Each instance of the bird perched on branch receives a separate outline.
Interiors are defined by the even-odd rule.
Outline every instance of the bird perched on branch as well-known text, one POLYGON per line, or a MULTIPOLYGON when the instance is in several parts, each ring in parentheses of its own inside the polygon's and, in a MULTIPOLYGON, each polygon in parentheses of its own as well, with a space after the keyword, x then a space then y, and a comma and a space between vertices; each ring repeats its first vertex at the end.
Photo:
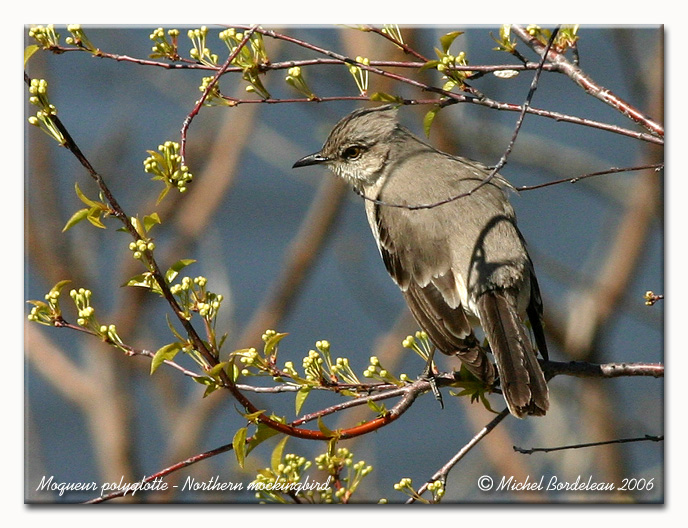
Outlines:
POLYGON ((549 407, 548 388, 533 345, 524 324, 528 318, 540 353, 547 360, 547 349, 542 324, 542 303, 533 266, 506 194, 511 185, 498 174, 486 181, 491 171, 480 163, 441 152, 424 142, 398 123, 396 106, 386 105, 381 107, 356 110, 337 123, 320 151, 296 161, 294 167, 322 164, 349 183, 365 200, 367 218, 386 268, 401 290, 414 317, 440 351, 448 355, 456 355, 470 372, 491 387, 495 382, 494 367, 474 334, 473 326, 481 325, 495 359, 500 387, 513 416, 544 415, 549 407))

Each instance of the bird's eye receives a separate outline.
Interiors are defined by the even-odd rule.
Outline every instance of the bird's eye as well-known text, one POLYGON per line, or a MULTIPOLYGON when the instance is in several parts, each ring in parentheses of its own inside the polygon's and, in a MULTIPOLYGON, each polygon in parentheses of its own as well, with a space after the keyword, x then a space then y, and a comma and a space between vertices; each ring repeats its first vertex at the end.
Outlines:
POLYGON ((348 160, 354 160, 360 157, 365 150, 363 146, 358 145, 354 145, 345 149, 343 153, 343 157, 348 160))

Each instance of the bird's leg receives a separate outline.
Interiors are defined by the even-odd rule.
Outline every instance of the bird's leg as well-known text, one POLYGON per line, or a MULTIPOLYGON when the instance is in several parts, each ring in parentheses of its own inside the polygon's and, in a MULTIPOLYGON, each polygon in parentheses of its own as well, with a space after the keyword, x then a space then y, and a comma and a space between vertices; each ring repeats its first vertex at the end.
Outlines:
POLYGON ((428 356, 426 364, 420 377, 428 381, 430 385, 432 391, 435 398, 439 403, 442 409, 444 408, 442 395, 437 386, 436 380, 436 376, 438 372, 434 363, 433 359, 435 350, 433 349, 428 356))

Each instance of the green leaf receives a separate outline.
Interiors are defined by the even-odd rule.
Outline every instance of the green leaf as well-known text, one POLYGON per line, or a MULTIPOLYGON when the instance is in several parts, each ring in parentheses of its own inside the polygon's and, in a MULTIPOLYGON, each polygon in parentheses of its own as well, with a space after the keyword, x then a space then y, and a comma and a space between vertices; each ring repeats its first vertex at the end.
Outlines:
POLYGON ((166 272, 165 277, 168 283, 171 283, 181 270, 187 266, 197 261, 193 259, 181 259, 171 266, 166 272))
POLYGON ((220 362, 214 366, 207 372, 209 376, 214 377, 212 378, 217 378, 222 370, 224 369, 227 364, 227 362, 220 362))
POLYGON ((93 225, 99 228, 106 229, 106 226, 102 223, 101 218, 102 208, 99 206, 93 206, 88 212, 86 219, 93 225))
POLYGON ((75 191, 77 195, 82 202, 90 207, 101 207, 102 205, 101 203, 97 202, 94 201, 85 196, 78 186, 78 183, 75 183, 75 191))
MULTIPOLYGON (((171 318, 170 320, 169 314, 166 314, 166 319, 167 325, 171 332, 180 342, 184 342, 184 339, 181 335, 176 329, 172 323, 171 318)), ((149 273, 151 272, 146 272, 149 273)))
POLYGON ((150 290, 155 293, 161 294, 162 292, 157 283, 153 277, 151 272, 145 272, 135 276, 130 279, 125 283, 121 286, 127 286, 142 287, 150 290))
POLYGON ((233 438, 232 443, 233 449, 237 459, 239 465, 243 470, 244 466, 244 462, 246 454, 246 447, 247 427, 243 427, 238 430, 235 434, 233 438))
POLYGON ((151 274, 150 272, 145 272, 135 276, 131 278, 125 283, 121 286, 137 286, 141 287, 150 288, 150 284, 151 274))
POLYGON ((453 41, 460 35, 464 33, 460 31, 456 31, 452 32, 446 34, 440 38, 440 42, 444 53, 447 53, 453 41))
POLYGON ((283 454, 286 443, 290 436, 285 435, 283 439, 279 441, 277 445, 273 451, 271 457, 271 467, 274 473, 278 473, 278 467, 281 462, 283 458, 283 454))
POLYGON ((266 440, 278 434, 278 431, 260 422, 256 426, 256 432, 252 436, 249 442, 248 446, 246 450, 246 455, 248 455, 253 449, 266 440))
POLYGON ((426 136, 430 137, 430 129, 433 122, 438 112, 440 111, 441 107, 435 106, 429 110, 424 117, 423 122, 423 126, 426 136))
POLYGON ((62 232, 65 232, 78 223, 85 219, 88 215, 89 209, 85 208, 77 211, 72 216, 65 225, 62 230, 62 232))
POLYGON ((457 83, 454 79, 450 79, 443 85, 442 89, 447 92, 451 91, 455 86, 456 88, 457 83))
POLYGON ((68 280, 62 280, 57 283, 51 288, 50 293, 54 292, 58 292, 62 290, 64 286, 71 282, 71 280, 66 279, 68 280))
MULTIPOLYGON (((229 377, 232 382, 236 383, 239 377, 241 371, 239 367, 234 363, 234 357, 229 363, 228 361, 227 373, 229 377)), ((217 348, 219 349, 221 345, 217 348)))
POLYGON ((145 229, 147 233, 154 225, 162 223, 157 213, 153 213, 150 215, 144 216, 143 222, 144 226, 144 230, 145 229))
POLYGON ((212 378, 208 376, 195 376, 191 378, 196 382, 202 385, 206 386, 206 390, 204 391, 203 398, 207 397, 208 395, 212 393, 220 387, 217 381, 212 378))
POLYGON ((273 352, 277 347, 279 343, 282 339, 288 335, 288 333, 276 333, 270 337, 265 343, 264 349, 264 353, 266 357, 273 354, 273 352))
POLYGON ((157 151, 147 150, 146 152, 152 157, 154 158, 154 161, 161 165, 165 166, 165 158, 161 153, 157 151))
POLYGON ((440 61, 438 60, 430 60, 424 64, 419 68, 419 72, 429 69, 433 69, 437 67, 440 63, 440 61))
POLYGON ((480 400, 481 402, 488 411, 494 413, 494 414, 498 414, 498 412, 493 409, 490 404, 484 392, 483 391, 480 395, 480 400))
POLYGON ((176 342, 164 346, 157 350, 155 354, 151 363, 151 367, 150 374, 152 375, 159 366, 166 360, 172 360, 176 355, 176 354, 182 350, 180 343, 176 342))
POLYGON ((192 377, 193 380, 198 383, 205 386, 216 385, 216 381, 213 379, 207 376, 202 375, 200 376, 196 376, 192 377))
POLYGON ((387 413, 386 405, 385 407, 384 403, 380 403, 370 400, 367 401, 367 406, 373 410, 377 415, 382 416, 387 413))
POLYGON ((172 188, 172 186, 166 183, 165 187, 163 188, 158 197, 156 200, 156 205, 160 204, 165 197, 172 188))
POLYGON ((205 398, 209 395, 217 390, 221 386, 216 382, 215 382, 211 384, 208 384, 204 393, 202 397, 205 398))
POLYGON ((24 50, 24 67, 25 69, 28 62, 28 61, 33 54, 39 49, 40 49, 38 45, 35 44, 27 46, 24 50))
POLYGON ((403 103, 403 97, 394 95, 383 92, 375 92, 370 96, 370 100, 374 101, 378 101, 392 103, 403 103))
POLYGON ((225 341, 228 336, 228 334, 226 331, 221 337, 217 345, 217 349, 220 350, 222 347, 225 341))
POLYGON ((248 421, 252 423, 256 423, 258 421, 258 417, 264 414, 265 410, 261 410, 251 413, 242 413, 242 416, 248 421))
POLYGON ((311 391, 311 387, 303 387, 297 391, 295 399, 295 412, 297 415, 300 414, 301 409, 303 405, 311 391))
POLYGON ((319 416, 317 420, 317 424, 320 431, 325 435, 329 437, 331 436, 335 436, 333 431, 328 428, 323 422, 321 417, 319 416))
POLYGON ((139 221, 137 217, 131 217, 130 220, 132 225, 141 238, 146 238, 147 236, 140 221, 139 221))

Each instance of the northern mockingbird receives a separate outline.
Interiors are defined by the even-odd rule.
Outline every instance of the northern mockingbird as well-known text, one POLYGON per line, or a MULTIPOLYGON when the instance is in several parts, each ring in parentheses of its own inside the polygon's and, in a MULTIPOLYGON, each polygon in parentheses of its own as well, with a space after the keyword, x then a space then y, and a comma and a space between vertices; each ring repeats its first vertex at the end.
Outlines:
POLYGON ((533 267, 523 238, 516 225, 515 214, 505 192, 512 186, 499 175, 469 195, 434 207, 414 209, 399 207, 435 204, 475 189, 491 172, 480 163, 441 152, 424 142, 397 122, 397 107, 387 106, 356 110, 337 123, 320 151, 297 161, 293 167, 323 164, 349 183, 365 200, 367 218, 386 268, 403 293, 414 317, 440 351, 448 355, 457 355, 469 371, 491 387, 495 381, 494 368, 474 335, 473 326, 481 324, 495 359, 501 388, 510 412, 519 418, 528 415, 544 415, 549 407, 548 387, 523 321, 528 318, 540 353, 547 360, 547 351, 542 324, 542 303, 533 267))

